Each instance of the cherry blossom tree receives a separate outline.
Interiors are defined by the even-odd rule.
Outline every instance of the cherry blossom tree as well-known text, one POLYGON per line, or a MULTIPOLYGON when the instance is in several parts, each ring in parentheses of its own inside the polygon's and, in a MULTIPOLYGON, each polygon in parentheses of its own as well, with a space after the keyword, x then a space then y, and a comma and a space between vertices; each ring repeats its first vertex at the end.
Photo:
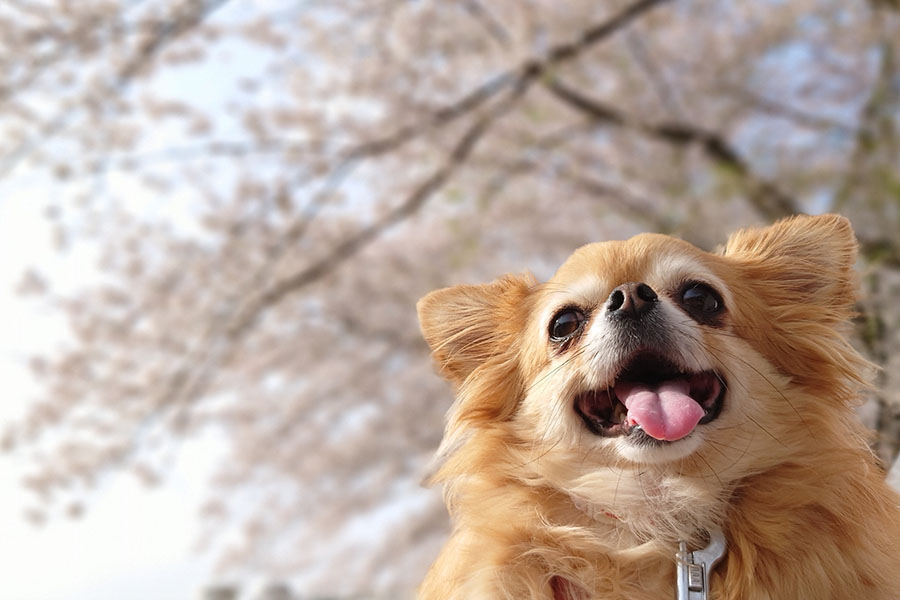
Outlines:
POLYGON ((232 2, 225 0, 10 0, 0 8, 0 175, 7 184, 35 180, 50 191, 45 213, 63 254, 85 246, 97 255, 99 275, 77 289, 63 291, 38 267, 24 274, 20 290, 67 316, 72 333, 67 345, 32 360, 44 389, 23 419, 3 431, 3 448, 28 460, 36 521, 82 510, 100 479, 130 471, 151 485, 164 479, 182 441, 213 430, 228 447, 202 515, 208 526, 207 546, 220 555, 224 567, 254 568, 278 577, 299 576, 309 592, 354 593, 408 590, 418 581, 447 532, 440 493, 419 486, 440 439, 451 390, 434 374, 416 323, 414 301, 432 288, 528 269, 545 278, 579 244, 651 230, 671 233, 711 249, 732 230, 799 212, 839 211, 854 220, 860 240, 865 295, 858 324, 858 342, 883 369, 878 382, 890 391, 874 395, 867 418, 882 432, 875 449, 889 462, 900 444, 900 314, 895 301, 900 289, 900 17, 892 4, 810 0, 778 2, 665 1, 367 0, 232 2))

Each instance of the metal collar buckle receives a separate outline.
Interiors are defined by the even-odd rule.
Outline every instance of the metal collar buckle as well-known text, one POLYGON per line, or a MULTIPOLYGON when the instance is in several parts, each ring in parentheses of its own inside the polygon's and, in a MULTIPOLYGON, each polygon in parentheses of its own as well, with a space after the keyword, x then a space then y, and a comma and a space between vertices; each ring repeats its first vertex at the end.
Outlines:
POLYGON ((726 551, 726 542, 724 534, 719 527, 709 528, 709 543, 704 549, 688 552, 686 542, 679 542, 679 550, 676 554, 677 600, 709 600, 709 575, 726 551))

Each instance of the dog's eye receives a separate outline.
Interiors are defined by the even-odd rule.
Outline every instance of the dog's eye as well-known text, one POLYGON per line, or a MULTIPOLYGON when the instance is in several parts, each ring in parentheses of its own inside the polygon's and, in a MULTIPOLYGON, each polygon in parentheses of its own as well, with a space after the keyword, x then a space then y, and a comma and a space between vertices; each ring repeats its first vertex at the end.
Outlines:
POLYGON ((579 331, 585 322, 586 318, 583 312, 575 308, 567 308, 558 313, 550 323, 549 332, 550 339, 555 342, 562 342, 566 341, 579 331))
POLYGON ((687 284, 683 289, 681 293, 681 302, 684 307, 694 314, 707 319, 716 315, 722 311, 724 307, 723 301, 717 292, 707 285, 695 282, 687 284))

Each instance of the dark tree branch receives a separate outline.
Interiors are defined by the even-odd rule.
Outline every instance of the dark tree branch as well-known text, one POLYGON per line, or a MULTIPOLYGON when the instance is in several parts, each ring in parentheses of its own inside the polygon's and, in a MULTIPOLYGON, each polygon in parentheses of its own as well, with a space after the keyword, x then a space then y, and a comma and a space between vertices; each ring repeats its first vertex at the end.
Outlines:
POLYGON ((678 147, 697 145, 711 161, 735 174, 744 184, 749 200, 760 215, 771 221, 798 212, 797 202, 773 183, 754 172, 747 161, 726 139, 716 132, 704 129, 689 123, 672 121, 653 124, 638 121, 617 108, 592 98, 554 79, 546 85, 553 95, 568 106, 598 121, 614 126, 631 128, 658 140, 678 147))
POLYGON ((580 37, 573 42, 556 46, 550 49, 545 60, 540 61, 545 68, 554 66, 577 56, 587 48, 608 37, 626 26, 635 19, 656 6, 670 0, 642 0, 627 7, 622 11, 608 20, 593 26, 584 31, 580 37))
POLYGON ((438 111, 425 123, 404 128, 387 137, 360 145, 346 152, 343 167, 350 168, 364 158, 371 158, 395 149, 429 128, 446 124, 463 115, 468 114, 506 88, 512 88, 506 98, 496 105, 470 127, 451 153, 446 163, 414 190, 406 201, 377 221, 362 229, 336 247, 323 259, 293 275, 276 282, 251 302, 228 329, 229 337, 238 337, 258 318, 259 313, 280 301, 284 296, 315 281, 358 252, 388 229, 417 212, 433 193, 442 187, 464 161, 495 119, 512 108, 533 82, 553 68, 580 55, 587 48, 607 38, 630 23, 639 16, 668 0, 639 0, 607 20, 589 27, 574 41, 552 47, 543 59, 532 59, 495 77, 465 96, 461 100, 438 111))
POLYGON ((458 141, 444 163, 414 189, 404 202, 338 245, 322 259, 294 274, 278 281, 254 299, 228 328, 227 335, 232 338, 239 337, 255 322, 263 311, 276 304, 290 293, 312 283, 334 270, 337 266, 353 256, 386 231, 419 211, 429 198, 443 186, 467 159, 477 144, 495 121, 513 107, 530 86, 532 79, 522 79, 519 85, 515 88, 500 102, 468 128, 458 141))
POLYGON ((524 79, 533 79, 545 73, 550 69, 576 57, 589 47, 605 39, 654 7, 670 0, 640 0, 607 20, 587 28, 576 40, 551 47, 544 58, 528 60, 513 68, 492 77, 457 101, 437 110, 425 121, 404 127, 385 137, 360 144, 344 150, 340 153, 344 161, 375 157, 396 149, 429 129, 446 125, 459 117, 470 113, 503 90, 518 85, 524 79))

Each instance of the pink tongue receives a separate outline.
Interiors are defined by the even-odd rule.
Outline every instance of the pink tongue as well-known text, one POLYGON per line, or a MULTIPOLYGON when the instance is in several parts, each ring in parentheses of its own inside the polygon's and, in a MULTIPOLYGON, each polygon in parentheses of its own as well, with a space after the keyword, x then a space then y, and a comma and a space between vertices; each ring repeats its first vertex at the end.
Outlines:
POLYGON ((615 394, 628 410, 627 423, 640 425, 647 434, 658 440, 676 441, 690 434, 704 415, 704 409, 689 396, 690 385, 686 380, 677 380, 665 381, 654 387, 642 383, 622 382, 616 385, 615 394))

